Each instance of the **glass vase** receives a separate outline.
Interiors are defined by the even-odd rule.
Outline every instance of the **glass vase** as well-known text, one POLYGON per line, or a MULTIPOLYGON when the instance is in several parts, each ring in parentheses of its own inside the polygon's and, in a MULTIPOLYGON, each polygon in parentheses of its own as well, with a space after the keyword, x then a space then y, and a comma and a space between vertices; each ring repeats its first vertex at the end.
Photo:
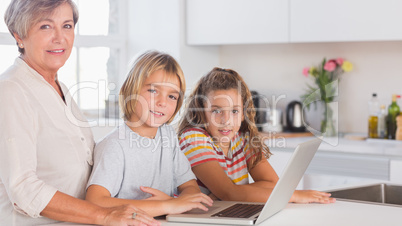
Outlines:
POLYGON ((324 107, 324 111, 323 118, 321 122, 321 132, 324 137, 333 137, 338 135, 338 118, 337 103, 325 103, 324 107))

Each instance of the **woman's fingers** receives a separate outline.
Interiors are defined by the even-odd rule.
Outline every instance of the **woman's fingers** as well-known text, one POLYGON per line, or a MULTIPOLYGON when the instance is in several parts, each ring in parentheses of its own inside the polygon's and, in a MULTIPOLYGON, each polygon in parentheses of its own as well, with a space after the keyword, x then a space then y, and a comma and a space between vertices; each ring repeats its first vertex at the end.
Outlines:
POLYGON ((146 214, 140 212, 136 212, 135 218, 131 220, 131 223, 134 225, 152 225, 152 226, 156 225, 160 225, 160 222, 159 222, 155 220, 151 217, 146 214))
POLYGON ((133 206, 128 207, 131 208, 131 211, 128 217, 132 219, 131 222, 134 225, 160 225, 160 223, 150 216, 145 212, 144 211, 133 206))

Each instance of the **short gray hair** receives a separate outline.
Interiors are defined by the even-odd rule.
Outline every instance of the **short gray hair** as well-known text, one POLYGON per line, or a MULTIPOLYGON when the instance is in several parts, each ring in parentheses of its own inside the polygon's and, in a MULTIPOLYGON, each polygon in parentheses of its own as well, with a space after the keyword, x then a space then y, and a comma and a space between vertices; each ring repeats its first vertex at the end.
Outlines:
MULTIPOLYGON (((18 34, 22 38, 27 37, 28 32, 31 27, 52 13, 56 8, 65 3, 67 3, 72 7, 73 14, 74 26, 77 22, 79 17, 78 8, 72 0, 12 0, 5 13, 4 20, 12 36, 14 37, 14 33, 18 34)), ((18 47, 18 51, 23 54, 25 49, 18 47)))

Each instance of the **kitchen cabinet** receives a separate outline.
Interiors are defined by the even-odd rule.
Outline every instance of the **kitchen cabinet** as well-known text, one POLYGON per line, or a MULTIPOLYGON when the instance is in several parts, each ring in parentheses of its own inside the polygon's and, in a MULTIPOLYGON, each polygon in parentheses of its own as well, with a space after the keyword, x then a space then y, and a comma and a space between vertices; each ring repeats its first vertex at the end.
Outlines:
POLYGON ((393 183, 402 183, 402 160, 391 160, 390 165, 390 181, 393 183))
POLYGON ((400 12, 402 8, 402 1, 396 0, 375 0, 369 1, 359 0, 252 0, 186 0, 186 27, 187 45, 220 45, 243 44, 284 43, 329 42, 377 41, 402 40, 402 16, 400 12))
MULTIPOLYGON (((329 153, 319 150, 311 162, 297 188, 298 189, 319 189, 348 184, 365 183, 370 183, 380 181, 389 181, 389 160, 380 158, 354 155, 345 155, 341 153, 329 153)), ((269 160, 271 165, 279 176, 281 175, 295 148, 270 148, 273 154, 269 160)))
POLYGON ((402 16, 401 12, 402 8, 402 1, 396 0, 371 0, 373 1, 360 0, 290 0, 290 42, 331 42, 354 41, 371 41, 402 40, 402 16))
MULTIPOLYGON (((402 177, 400 172, 402 171, 402 142, 385 140, 361 141, 348 140, 344 138, 339 138, 339 142, 334 142, 333 138, 324 138, 324 140, 310 164, 303 179, 299 185, 298 189, 320 189, 349 184, 363 183, 372 183, 382 181, 388 181, 392 183, 402 183, 402 177), (336 143, 338 145, 330 145, 336 143)), ((273 154, 269 161, 279 176, 280 176, 297 144, 301 143, 314 138, 310 137, 302 137, 300 138, 286 138, 285 142, 276 142, 271 140, 267 144, 270 148, 273 154), (280 146, 276 144, 285 144, 280 146)))
POLYGON ((288 26, 289 18, 288 14, 289 10, 289 2, 282 0, 191 0, 186 1, 186 24, 187 44, 192 45, 211 45, 234 44, 276 43, 287 43, 289 40, 289 31, 288 26))

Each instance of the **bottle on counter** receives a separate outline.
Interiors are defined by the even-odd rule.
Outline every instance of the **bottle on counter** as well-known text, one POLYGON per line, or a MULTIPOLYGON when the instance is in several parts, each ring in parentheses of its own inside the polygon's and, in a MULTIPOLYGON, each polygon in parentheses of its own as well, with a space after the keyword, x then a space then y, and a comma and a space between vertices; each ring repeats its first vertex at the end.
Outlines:
POLYGON ((378 138, 385 139, 387 138, 387 125, 386 127, 387 121, 386 119, 387 115, 387 111, 384 104, 380 106, 380 111, 378 117, 377 132, 378 138))
POLYGON ((373 92, 372 97, 368 104, 369 104, 369 110, 368 129, 368 138, 378 138, 378 120, 379 108, 379 104, 376 93, 374 93, 373 92))
POLYGON ((391 139, 395 139, 397 123, 396 122, 396 118, 400 113, 400 109, 398 105, 397 104, 397 98, 401 98, 399 97, 401 96, 393 94, 395 95, 392 95, 392 102, 390 106, 388 108, 388 115, 387 119, 388 123, 387 127, 388 129, 388 138, 391 139))

